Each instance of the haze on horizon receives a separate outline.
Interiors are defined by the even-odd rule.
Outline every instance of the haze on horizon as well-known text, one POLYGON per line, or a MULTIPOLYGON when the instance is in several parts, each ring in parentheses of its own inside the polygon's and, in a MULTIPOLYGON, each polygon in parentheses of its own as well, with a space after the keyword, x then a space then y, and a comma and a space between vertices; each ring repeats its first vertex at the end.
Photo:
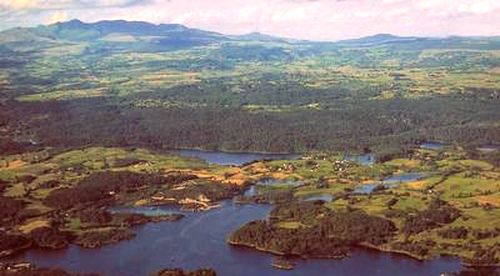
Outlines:
POLYGON ((359 0, 183 0, 0 0, 0 30, 21 26, 33 26, 70 20, 76 18, 86 22, 121 19, 145 21, 155 23, 177 23, 192 27, 229 34, 241 34, 257 32, 299 39, 320 40, 335 40, 360 37, 380 33, 390 33, 395 35, 440 36, 458 35, 465 36, 492 36, 500 34, 500 1, 495 0, 359 0))

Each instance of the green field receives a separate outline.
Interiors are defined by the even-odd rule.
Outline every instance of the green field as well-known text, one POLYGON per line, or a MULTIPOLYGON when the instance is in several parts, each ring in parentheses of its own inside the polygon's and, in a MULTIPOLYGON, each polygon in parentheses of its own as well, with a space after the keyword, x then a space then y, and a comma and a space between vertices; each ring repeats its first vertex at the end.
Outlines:
POLYGON ((282 38, 230 36, 186 28, 174 36, 167 30, 154 25, 138 27, 132 22, 117 22, 87 24, 77 21, 4 32, 0 34, 0 64, 4 64, 0 74, 1 117, 0 148, 16 153, 11 144, 32 140, 41 142, 46 146, 69 148, 76 146, 133 146, 149 148, 196 148, 238 151, 299 152, 311 150, 360 151, 368 147, 381 154, 397 154, 407 150, 423 140, 436 140, 471 147, 498 142, 500 71, 500 40, 496 37, 407 38, 383 35, 349 41, 326 43, 310 41, 292 41, 282 38))

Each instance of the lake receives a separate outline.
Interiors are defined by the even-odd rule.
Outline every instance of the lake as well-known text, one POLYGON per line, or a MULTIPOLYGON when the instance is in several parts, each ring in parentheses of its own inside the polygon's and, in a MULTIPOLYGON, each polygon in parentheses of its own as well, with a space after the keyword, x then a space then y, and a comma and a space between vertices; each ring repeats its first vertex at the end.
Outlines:
MULTIPOLYGON (((178 222, 168 222, 152 223, 135 228, 137 235, 134 239, 96 249, 84 249, 77 246, 71 246, 65 250, 51 251, 32 249, 15 259, 29 261, 41 266, 52 266, 61 267, 74 272, 99 272, 105 275, 148 275, 153 272, 166 267, 179 267, 187 269, 193 269, 201 267, 212 267, 221 275, 366 275, 438 275, 443 272, 460 270, 461 264, 457 259, 444 258, 423 262, 392 254, 360 249, 355 250, 350 258, 339 260, 295 260, 296 268, 291 271, 278 270, 270 266, 273 259, 272 255, 248 249, 231 246, 226 243, 226 237, 233 231, 246 222, 257 219, 265 218, 272 207, 268 205, 255 205, 251 204, 241 205, 234 204, 230 201, 224 201, 220 208, 200 213, 180 212, 187 216, 178 222)), ((170 212, 172 207, 167 207, 164 212, 170 212)))
POLYGON ((477 150, 481 151, 482 152, 490 153, 495 152, 500 150, 500 145, 496 144, 491 144, 489 145, 484 145, 477 148, 477 150))
POLYGON ((213 151, 209 151, 186 149, 179 150, 168 151, 174 154, 186 157, 189 157, 201 159, 211 164, 230 165, 239 166, 250 162, 262 160, 291 160, 299 158, 301 156, 298 154, 284 154, 262 153, 245 153, 213 151))
POLYGON ((260 179, 256 183, 256 185, 267 186, 287 186, 294 187, 299 186, 304 184, 304 182, 299 180, 282 180, 268 177, 260 179))
POLYGON ((172 207, 168 208, 165 206, 135 206, 133 207, 129 206, 115 206, 107 209, 112 214, 141 214, 147 216, 161 216, 170 215, 178 213, 178 208, 172 207))
POLYGON ((442 149, 447 145, 442 143, 434 141, 429 141, 425 142, 424 141, 421 145, 420 143, 420 148, 425 149, 436 150, 440 150, 442 149))
POLYGON ((321 200, 326 202, 330 202, 334 200, 334 196, 330 194, 323 194, 319 193, 317 194, 311 194, 299 197, 300 200, 307 201, 312 201, 321 200))
POLYGON ((412 173, 406 173, 393 175, 382 180, 382 181, 378 182, 360 185, 355 188, 354 193, 363 194, 367 194, 372 193, 375 188, 380 185, 383 185, 388 188, 396 186, 401 183, 413 182, 421 179, 425 177, 425 174, 417 172, 412 173))
MULTIPOLYGON (((268 254, 250 249, 231 246, 226 243, 226 239, 230 233, 249 221, 266 218, 272 206, 252 204, 237 205, 230 200, 221 202, 221 207, 205 212, 194 212, 183 211, 171 206, 147 207, 113 207, 110 211, 118 213, 138 213, 151 216, 181 213, 186 216, 179 221, 169 222, 151 223, 134 228, 138 235, 133 239, 95 249, 86 249, 73 245, 64 250, 52 251, 32 249, 16 257, 12 261, 28 261, 40 266, 60 267, 72 272, 88 273, 98 272, 104 275, 147 275, 162 268, 177 267, 188 269, 196 269, 202 267, 212 267, 221 275, 353 275, 439 275, 444 272, 461 270, 460 260, 452 258, 443 258, 422 262, 398 255, 362 249, 356 249, 351 257, 343 260, 305 260, 301 259, 293 260, 297 267, 290 271, 279 270, 272 267, 273 256, 268 254)), ((279 158, 297 158, 292 155, 241 154, 231 153, 213 153, 198 151, 182 151, 187 155, 204 159, 211 163, 239 165, 253 160, 279 158)), ((333 197, 326 195, 312 195, 303 200, 320 200, 331 201, 333 197)), ((265 179, 263 184, 272 185, 280 182, 272 179, 265 179)), ((406 180, 416 176, 399 176, 390 179, 406 180)), ((246 195, 255 194, 255 187, 251 186, 246 195)), ((289 184, 295 185, 296 181, 289 184)))
POLYGON ((347 154, 344 156, 344 160, 358 163, 359 164, 365 166, 370 166, 374 164, 376 160, 375 155, 371 153, 366 153, 368 154, 356 155, 347 154))
POLYGON ((396 174, 386 178, 381 181, 385 184, 403 183, 416 181, 421 179, 425 177, 425 174, 417 172, 412 172, 414 173, 409 172, 411 173, 396 174))

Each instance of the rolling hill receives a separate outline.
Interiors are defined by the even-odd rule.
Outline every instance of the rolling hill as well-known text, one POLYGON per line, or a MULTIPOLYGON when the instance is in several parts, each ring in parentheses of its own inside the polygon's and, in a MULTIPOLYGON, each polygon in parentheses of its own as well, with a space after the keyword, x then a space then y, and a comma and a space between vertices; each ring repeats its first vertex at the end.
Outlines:
POLYGON ((199 147, 209 149, 264 151, 304 151, 313 149, 360 150, 366 147, 375 147, 392 153, 413 147, 423 140, 454 142, 467 146, 498 143, 500 114, 498 110, 500 83, 500 37, 450 37, 444 38, 400 37, 387 34, 336 42, 320 42, 289 39, 257 33, 242 35, 228 35, 191 28, 176 24, 155 24, 119 20, 90 23, 72 21, 31 28, 17 28, 0 32, 0 98, 3 121, 2 140, 11 148, 12 142, 37 141, 42 145, 63 147, 97 144, 161 147, 199 147))

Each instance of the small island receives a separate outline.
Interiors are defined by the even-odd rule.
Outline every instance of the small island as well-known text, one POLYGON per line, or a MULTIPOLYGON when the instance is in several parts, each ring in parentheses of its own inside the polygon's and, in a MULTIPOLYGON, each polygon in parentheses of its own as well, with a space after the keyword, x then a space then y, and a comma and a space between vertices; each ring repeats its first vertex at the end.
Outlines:
POLYGON ((244 185, 227 181, 223 176, 227 169, 220 166, 211 166, 201 161, 184 159, 176 156, 156 155, 144 150, 131 150, 112 148, 89 148, 85 149, 62 152, 48 150, 12 156, 0 166, 0 174, 4 176, 0 183, 0 218, 0 257, 8 257, 33 247, 54 250, 65 248, 71 243, 87 248, 95 248, 135 237, 133 227, 147 223, 174 222, 183 218, 182 211, 206 211, 218 207, 217 202, 239 194, 244 190, 244 185), (163 206, 164 204, 180 211, 156 215, 111 211, 118 206, 163 206))
POLYGON ((282 199, 273 201, 277 204, 266 219, 249 222, 233 232, 228 241, 231 245, 248 247, 280 256, 297 256, 303 258, 330 258, 335 259, 348 257, 353 248, 360 247, 399 254, 420 260, 425 260, 441 256, 455 256, 461 258, 465 266, 476 267, 498 267, 500 262, 498 196, 500 190, 498 174, 498 168, 487 161, 470 159, 464 150, 447 148, 438 150, 418 149, 404 158, 395 158, 367 166, 341 161, 336 156, 322 153, 304 156, 301 160, 281 162, 271 161, 265 164, 270 171, 285 173, 290 177, 300 178, 307 184, 294 187, 284 185, 269 187, 259 185, 251 195, 238 197, 238 203, 268 203, 267 198, 282 199), (367 185, 375 188, 364 189, 367 185))
MULTIPOLYGON (((0 187, 3 192, 0 198, 2 221, 0 236, 0 257, 9 257, 33 248, 60 250, 72 244, 87 248, 95 248, 135 238, 134 226, 150 223, 175 223, 191 211, 206 212, 218 207, 221 200, 232 199, 235 204, 273 204, 268 217, 248 222, 232 232, 227 241, 230 245, 248 247, 280 256, 339 259, 349 257, 354 248, 366 248, 401 254, 421 261, 445 255, 459 257, 465 265, 473 267, 497 267, 499 263, 498 195, 500 191, 498 169, 494 160, 483 158, 458 148, 435 150, 417 148, 407 155, 362 165, 357 160, 348 160, 340 153, 308 152, 298 159, 257 161, 237 166, 220 166, 193 159, 139 149, 91 148, 61 152, 47 150, 9 156, 9 165, 0 168, 4 176, 0 187), (134 208, 161 208, 168 205, 172 212, 154 213, 133 213, 134 208)), ((285 262, 273 262, 273 266, 285 269, 293 267, 285 262)))

